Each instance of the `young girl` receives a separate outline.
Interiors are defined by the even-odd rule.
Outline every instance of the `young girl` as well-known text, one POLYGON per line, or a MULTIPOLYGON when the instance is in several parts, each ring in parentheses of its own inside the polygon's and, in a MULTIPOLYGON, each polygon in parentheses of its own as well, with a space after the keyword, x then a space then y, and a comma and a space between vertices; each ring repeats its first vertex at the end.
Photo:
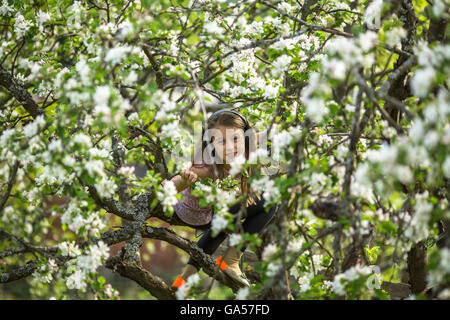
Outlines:
MULTIPOLYGON (((255 132, 248 122, 246 118, 239 113, 231 110, 221 110, 212 114, 207 122, 207 129, 215 129, 218 134, 204 141, 205 128, 203 128, 201 146, 198 150, 201 154, 201 163, 197 164, 193 160, 193 165, 189 170, 185 170, 171 179, 177 189, 183 196, 183 202, 178 202, 174 207, 173 221, 181 220, 186 224, 196 229, 204 229, 208 230, 196 244, 207 254, 213 254, 220 245, 226 238, 228 234, 223 231, 213 238, 210 227, 213 215, 213 206, 200 207, 198 199, 191 194, 191 185, 199 178, 223 179, 229 176, 230 163, 236 156, 244 155, 248 161, 250 152, 254 150, 256 145, 255 132), (214 157, 215 169, 211 160, 210 153, 214 157), (212 153, 204 152, 209 147, 212 153), (249 133, 249 137, 244 135, 249 133)), ((264 207, 265 200, 247 186, 247 177, 238 174, 235 178, 239 181, 242 195, 248 194, 245 202, 246 212, 245 221, 241 224, 245 233, 256 233, 261 231, 271 219, 275 212, 275 205, 266 211, 264 207)), ((238 266, 246 247, 239 250, 234 247, 229 247, 223 258, 219 256, 216 262, 222 271, 235 280, 246 286, 250 285, 247 279, 238 266)), ((188 278, 199 271, 201 267, 191 257, 183 271, 176 279, 171 287, 178 287, 185 284, 188 278)), ((229 206, 229 212, 234 215, 235 223, 242 204, 238 202, 229 206)), ((250 167, 247 171, 250 177, 254 172, 254 168, 250 167)), ((194 159, 198 159, 198 155, 194 159)))

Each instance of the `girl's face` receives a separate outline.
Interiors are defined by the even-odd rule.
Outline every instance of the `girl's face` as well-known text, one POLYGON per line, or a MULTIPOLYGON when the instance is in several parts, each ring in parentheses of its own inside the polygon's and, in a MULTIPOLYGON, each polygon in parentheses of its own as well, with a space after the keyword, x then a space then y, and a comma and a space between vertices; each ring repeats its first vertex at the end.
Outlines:
POLYGON ((237 128, 220 125, 216 127, 212 138, 216 156, 219 159, 225 164, 230 164, 235 157, 242 154, 245 158, 245 137, 243 129, 237 128))

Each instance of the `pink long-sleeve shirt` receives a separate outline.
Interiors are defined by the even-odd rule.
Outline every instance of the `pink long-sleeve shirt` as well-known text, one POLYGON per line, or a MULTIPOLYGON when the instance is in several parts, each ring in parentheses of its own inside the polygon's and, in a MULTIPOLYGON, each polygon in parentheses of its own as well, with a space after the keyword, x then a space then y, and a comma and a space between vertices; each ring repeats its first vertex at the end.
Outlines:
MULTIPOLYGON (((178 203, 174 205, 175 212, 180 219, 186 223, 196 226, 205 225, 211 222, 213 214, 212 206, 200 207, 199 203, 198 198, 192 195, 192 187, 190 186, 180 192, 183 196, 183 201, 178 201, 178 203)), ((203 167, 208 168, 211 174, 213 170, 211 166, 205 163, 201 163, 203 164, 196 166, 200 168, 203 167)), ((240 174, 235 178, 240 182, 241 180, 241 175, 240 174)), ((225 176, 229 176, 229 172, 225 170, 225 176)))

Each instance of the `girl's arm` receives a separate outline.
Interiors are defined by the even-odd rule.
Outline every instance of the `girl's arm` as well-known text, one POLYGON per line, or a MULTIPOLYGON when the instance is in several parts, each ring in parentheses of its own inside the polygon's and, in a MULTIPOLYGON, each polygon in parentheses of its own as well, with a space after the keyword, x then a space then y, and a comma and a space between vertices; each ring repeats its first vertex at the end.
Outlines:
MULTIPOLYGON (((210 174, 208 169, 203 167, 192 167, 188 170, 184 170, 179 174, 173 177, 171 180, 174 184, 178 192, 180 192, 192 185, 193 183, 197 181, 198 178, 202 178, 211 177, 211 174, 210 174)), ((163 185, 168 180, 164 180, 161 185, 163 185)))

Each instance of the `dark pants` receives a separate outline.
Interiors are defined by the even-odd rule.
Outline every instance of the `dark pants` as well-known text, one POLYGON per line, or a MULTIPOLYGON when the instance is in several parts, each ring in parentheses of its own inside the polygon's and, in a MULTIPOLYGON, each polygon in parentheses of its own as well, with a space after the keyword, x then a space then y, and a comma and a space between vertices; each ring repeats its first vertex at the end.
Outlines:
MULTIPOLYGON (((244 222, 242 223, 243 231, 252 234, 260 232, 269 222, 274 215, 277 206, 272 206, 267 212, 264 208, 265 199, 263 198, 260 200, 256 201, 256 203, 247 207, 247 213, 244 222)), ((206 233, 201 238, 196 244, 207 254, 211 254, 215 252, 220 245, 226 238, 228 234, 224 232, 221 232, 214 237, 212 235, 212 231, 209 224, 201 226, 190 226, 197 229, 207 229, 206 233)), ((230 206, 228 211, 233 214, 235 223, 242 203, 237 203, 231 206, 230 206)), ((188 264, 195 266, 200 271, 201 266, 190 257, 188 264)), ((246 248, 244 247, 240 250, 244 252, 246 248)))

